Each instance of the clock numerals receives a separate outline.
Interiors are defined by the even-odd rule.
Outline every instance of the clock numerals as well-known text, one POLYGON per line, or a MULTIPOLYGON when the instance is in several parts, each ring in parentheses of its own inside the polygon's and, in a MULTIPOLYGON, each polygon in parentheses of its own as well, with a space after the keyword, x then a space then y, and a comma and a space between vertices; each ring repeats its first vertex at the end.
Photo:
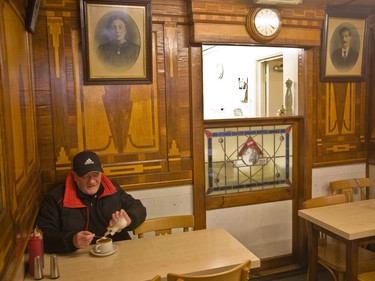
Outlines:
POLYGON ((270 36, 274 34, 276 30, 277 29, 273 26, 268 24, 269 25, 263 26, 262 25, 256 26, 259 32, 264 35, 266 36, 270 36))

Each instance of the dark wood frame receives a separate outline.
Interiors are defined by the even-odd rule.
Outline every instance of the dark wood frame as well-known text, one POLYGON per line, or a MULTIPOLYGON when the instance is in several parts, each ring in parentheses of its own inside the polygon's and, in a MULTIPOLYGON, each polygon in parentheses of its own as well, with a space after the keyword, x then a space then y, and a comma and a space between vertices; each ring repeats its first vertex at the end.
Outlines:
POLYGON ((40 8, 42 3, 42 0, 33 0, 29 2, 29 5, 27 10, 26 27, 27 31, 31 32, 29 33, 34 33, 35 29, 36 22, 38 17, 40 8))
POLYGON ((337 16, 331 16, 327 14, 325 19, 322 42, 321 69, 321 80, 324 81, 340 82, 355 81, 364 81, 365 58, 368 38, 367 31, 367 20, 363 18, 356 18, 347 16, 343 17, 337 16), (351 46, 358 52, 358 56, 354 63, 350 67, 340 66, 334 62, 334 56, 333 52, 337 49, 340 42, 339 35, 340 37, 340 29, 344 27, 349 28, 351 32, 352 41, 351 46))
MULTIPOLYGON (((151 0, 140 0, 136 1, 126 0, 80 0, 83 66, 84 84, 144 84, 152 82, 152 48, 151 31, 152 27, 151 10, 151 0), (110 21, 111 16, 119 16, 126 22, 127 34, 128 38, 139 46, 139 54, 134 62, 128 64, 114 65, 100 58, 97 51, 98 45, 111 41, 105 32, 108 21, 110 21)), ((119 50, 117 54, 121 54, 119 50)), ((120 61, 116 59, 112 61, 120 61)))

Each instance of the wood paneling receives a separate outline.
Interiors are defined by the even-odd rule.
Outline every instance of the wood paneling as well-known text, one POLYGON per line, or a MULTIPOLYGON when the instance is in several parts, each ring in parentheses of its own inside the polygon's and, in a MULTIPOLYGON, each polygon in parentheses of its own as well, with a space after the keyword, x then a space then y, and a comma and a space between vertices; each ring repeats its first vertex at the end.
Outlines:
MULTIPOLYGON (((192 42, 196 43, 241 44, 260 44, 251 37, 246 28, 246 19, 249 12, 255 6, 249 1, 244 2, 240 1, 228 1, 224 2, 216 1, 214 2, 210 1, 192 0, 192 22, 193 22, 191 34, 192 42)), ((321 28, 325 13, 323 9, 316 9, 285 6, 279 8, 282 19, 282 26, 281 31, 277 38, 267 44, 269 45, 276 45, 313 46, 320 46, 321 28)))
MULTIPOLYGON (((366 97, 369 101, 367 104, 368 116, 368 129, 367 127, 369 137, 369 141, 367 150, 368 152, 368 160, 370 164, 375 164, 375 83, 371 82, 373 83, 369 83, 369 89, 368 93, 366 97)), ((375 64, 375 17, 374 15, 369 19, 370 25, 370 29, 369 52, 370 56, 369 60, 370 64, 367 78, 371 81, 373 81, 373 77, 375 77, 375 67, 373 67, 375 64)))
POLYGON ((192 183, 192 171, 190 127, 189 41, 187 10, 185 1, 173 1, 161 4, 154 3, 152 14, 152 55, 154 82, 150 85, 106 85, 88 86, 82 84, 81 44, 78 31, 80 26, 78 13, 71 12, 71 2, 62 2, 58 9, 53 1, 46 1, 41 14, 39 24, 35 35, 38 39, 35 43, 35 60, 48 67, 36 70, 36 80, 46 81, 40 86, 36 83, 38 122, 38 130, 46 136, 38 139, 41 155, 46 161, 42 162, 43 190, 47 191, 57 182, 64 180, 74 154, 83 149, 95 150, 101 158, 106 174, 117 181, 128 190, 148 187, 192 183))
POLYGON ((21 262, 27 244, 28 236, 32 229, 37 210, 40 197, 40 176, 38 151, 36 145, 37 141, 32 72, 31 38, 25 30, 24 17, 24 3, 17 1, 11 3, 1 1, 0 29, 0 76, 1 80, 0 87, 0 135, 1 139, 0 158, 0 181, 1 185, 0 206, 0 224, 2 228, 2 234, 0 238, 0 280, 12 280, 21 262))

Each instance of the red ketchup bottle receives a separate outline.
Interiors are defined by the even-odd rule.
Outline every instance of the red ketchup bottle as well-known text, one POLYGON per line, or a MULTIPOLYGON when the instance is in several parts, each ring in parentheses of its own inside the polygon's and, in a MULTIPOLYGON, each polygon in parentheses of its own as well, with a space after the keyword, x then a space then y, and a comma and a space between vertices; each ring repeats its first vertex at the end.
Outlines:
POLYGON ((31 235, 29 239, 28 245, 29 261, 29 268, 30 276, 34 276, 34 258, 38 256, 40 257, 41 265, 43 269, 44 267, 44 260, 43 241, 42 236, 40 232, 39 232, 36 228, 33 233, 31 235))

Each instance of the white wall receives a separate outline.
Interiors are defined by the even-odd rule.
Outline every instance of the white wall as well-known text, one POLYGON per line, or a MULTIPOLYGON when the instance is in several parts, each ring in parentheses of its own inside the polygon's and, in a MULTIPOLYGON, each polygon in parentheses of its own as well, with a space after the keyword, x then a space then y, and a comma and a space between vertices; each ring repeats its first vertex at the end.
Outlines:
MULTIPOLYGON (((291 201, 282 201, 280 202, 263 204, 207 211, 207 228, 219 227, 223 227, 260 258, 272 257, 273 256, 291 253, 291 236, 292 232, 291 223, 291 212, 292 208, 291 201)), ((163 216, 185 214, 193 214, 193 197, 192 186, 181 186, 177 187, 161 188, 153 190, 147 190, 133 191, 129 192, 132 196, 141 200, 147 209, 148 218, 163 216)))
POLYGON ((360 164, 356 164, 336 166, 329 167, 315 168, 312 171, 312 197, 316 197, 326 195, 330 193, 329 186, 329 182, 338 180, 345 179, 360 177, 366 177, 366 164, 361 162, 360 164))
MULTIPOLYGON (((146 208, 147 210, 147 218, 161 217, 165 216, 178 215, 193 214, 193 193, 191 185, 182 186, 163 188, 159 188, 147 190, 131 191, 127 192, 135 198, 140 199, 146 208)), ((135 236, 131 233, 128 233, 133 237, 135 236)), ((152 234, 147 234, 146 237, 152 234)))
POLYGON ((238 240, 260 258, 264 258, 288 254, 292 252, 292 204, 291 200, 283 201, 246 206, 231 208, 211 210, 207 212, 207 228, 219 227, 223 227, 234 236, 238 240))

